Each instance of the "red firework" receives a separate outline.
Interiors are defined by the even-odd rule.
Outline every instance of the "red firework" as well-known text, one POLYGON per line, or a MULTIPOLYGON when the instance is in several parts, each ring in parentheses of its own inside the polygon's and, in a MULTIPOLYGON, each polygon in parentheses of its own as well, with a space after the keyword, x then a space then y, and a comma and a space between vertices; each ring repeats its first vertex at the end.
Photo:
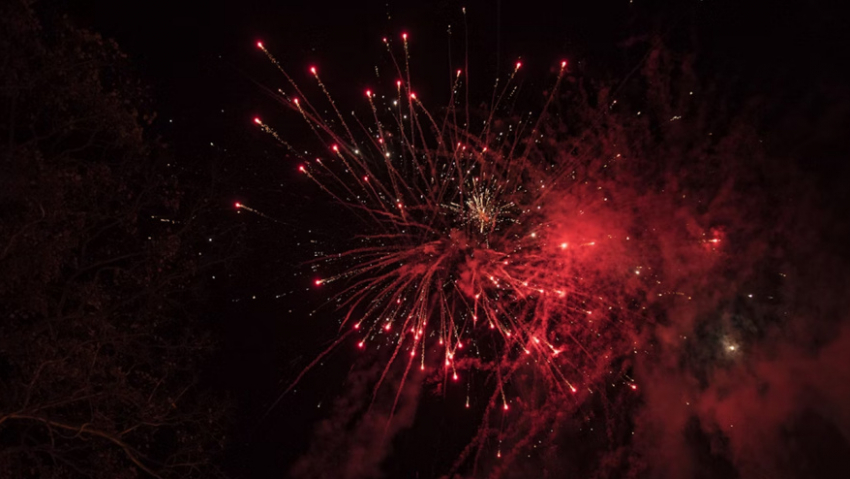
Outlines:
MULTIPOLYGON (((575 404, 595 388, 601 378, 637 389, 624 370, 612 371, 611 362, 634 343, 619 326, 640 318, 636 292, 652 278, 651 266, 639 263, 631 221, 610 208, 612 179, 605 172, 619 161, 620 154, 605 158, 576 157, 565 152, 546 114, 567 72, 567 61, 561 61, 540 115, 517 114, 506 106, 517 92, 513 81, 522 65, 518 61, 502 87, 497 85, 493 103, 483 115, 470 110, 457 93, 466 86, 458 69, 447 106, 433 115, 410 88, 408 37, 403 36, 404 56, 401 64, 384 38, 398 78, 389 93, 366 90, 368 122, 355 115, 347 122, 313 66, 309 70, 329 103, 334 118, 326 119, 265 47, 257 44, 289 82, 298 97, 282 95, 283 103, 299 114, 326 149, 325 156, 299 165, 298 169, 364 225, 355 248, 342 249, 318 261, 329 274, 313 281, 317 287, 333 287, 333 301, 341 320, 341 336, 297 377, 290 388, 328 353, 348 339, 362 351, 373 345, 389 345, 391 353, 373 391, 375 395, 396 363, 404 366, 393 409, 411 369, 429 370, 429 377, 446 385, 463 379, 465 370, 480 369, 495 379, 478 443, 486 440, 490 413, 500 408, 507 415, 512 394, 506 386, 514 374, 528 364, 548 383, 547 393, 566 397, 575 404)), ((255 118, 262 129, 292 150, 270 126, 255 118)))

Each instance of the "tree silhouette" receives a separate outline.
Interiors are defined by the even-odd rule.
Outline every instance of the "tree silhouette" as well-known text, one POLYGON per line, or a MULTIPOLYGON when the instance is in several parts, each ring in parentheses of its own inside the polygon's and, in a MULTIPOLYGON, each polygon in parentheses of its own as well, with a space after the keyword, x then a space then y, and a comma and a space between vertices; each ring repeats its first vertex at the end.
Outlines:
POLYGON ((212 342, 199 325, 192 301, 198 289, 198 272, 223 259, 223 254, 198 246, 207 242, 203 201, 197 201, 179 187, 166 152, 144 134, 153 113, 143 113, 145 90, 126 73, 126 59, 115 44, 61 19, 41 20, 27 1, 12 1, 0 6, 0 235, 0 461, 0 477, 207 477, 216 472, 210 459, 222 443, 222 403, 197 389, 199 364, 212 342))

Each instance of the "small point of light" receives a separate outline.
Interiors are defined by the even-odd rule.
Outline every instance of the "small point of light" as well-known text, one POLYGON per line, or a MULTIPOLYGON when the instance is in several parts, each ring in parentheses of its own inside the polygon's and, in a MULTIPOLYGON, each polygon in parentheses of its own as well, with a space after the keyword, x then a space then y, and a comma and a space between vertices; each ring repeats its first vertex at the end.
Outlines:
POLYGON ((402 83, 402 81, 401 80, 397 80, 396 84, 399 89, 402 83))
POLYGON ((577 389, 575 387, 571 386, 570 387, 572 393, 576 393, 577 391, 577 389))
POLYGON ((338 145, 333 145, 332 147, 333 151, 338 152, 339 150, 339 149, 338 145))
POLYGON ((565 60, 561 62, 561 68, 565 68, 567 65, 567 61, 565 60))
POLYGON ((516 69, 518 70, 522 65, 522 63, 521 62, 517 62, 515 66, 516 69))
POLYGON ((455 374, 453 374, 453 380, 458 380, 458 376, 455 372, 455 374))
POLYGON ((503 407, 504 410, 508 410, 509 408, 508 404, 506 402, 503 407))
POLYGON ((411 92, 410 97, 415 100, 416 98, 416 94, 411 92))
POLYGON ((636 390, 637 388, 637 386, 633 384, 630 385, 631 389, 636 390))
POLYGON ((317 286, 321 286, 323 281, 320 279, 316 279, 318 280, 315 280, 314 284, 317 286))
POLYGON ((309 70, 310 70, 311 73, 315 75, 317 72, 317 70, 315 66, 311 66, 309 70))
POLYGON ((235 208, 241 208, 242 206, 243 205, 239 202, 237 202, 234 204, 235 208))
POLYGON ((304 166, 302 165, 300 166, 299 167, 299 171, 304 172, 306 171, 304 166))
POLYGON ((360 328, 360 324, 359 323, 354 325, 354 329, 356 330, 360 328))
POLYGON ((264 47, 262 42, 260 41, 259 40, 256 44, 257 47, 261 49, 265 48, 264 47))
POLYGON ((456 76, 460 76, 462 72, 462 70, 458 69, 456 73, 458 75, 456 76))
POLYGON ((254 120, 255 123, 258 124, 262 124, 262 121, 257 117, 255 117, 254 120))
POLYGON ((563 249, 566 249, 568 247, 568 243, 564 242, 565 243, 561 243, 560 247, 563 249))
POLYGON ((403 40, 407 40, 408 34, 406 33, 402 33, 402 36, 403 40))
POLYGON ((358 343, 358 347, 361 348, 365 347, 364 346, 364 342, 362 341, 358 343))
POLYGON ((371 90, 366 90, 366 92, 365 93, 367 97, 371 98, 372 94, 371 95, 371 90))

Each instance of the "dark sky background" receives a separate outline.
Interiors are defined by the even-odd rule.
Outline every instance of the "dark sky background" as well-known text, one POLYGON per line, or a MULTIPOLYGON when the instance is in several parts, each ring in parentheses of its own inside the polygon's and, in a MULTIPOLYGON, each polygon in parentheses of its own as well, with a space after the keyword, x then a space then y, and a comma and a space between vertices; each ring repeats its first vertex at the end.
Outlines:
MULTIPOLYGON (((381 38, 409 31, 423 94, 440 100, 446 89, 426 86, 445 84, 448 73, 447 25, 452 24, 455 56, 463 39, 461 6, 468 10, 472 85, 490 85, 496 72, 522 57, 532 76, 543 77, 555 62, 565 57, 606 78, 623 78, 641 59, 621 47, 627 40, 658 32, 673 42, 688 40, 698 52, 702 68, 722 78, 731 92, 742 99, 761 91, 774 100, 766 108, 776 112, 776 131, 785 135, 787 149, 812 152, 801 165, 819 187, 840 202, 847 174, 845 124, 831 124, 827 129, 807 127, 818 123, 819 105, 808 105, 811 117, 784 118, 782 111, 814 90, 843 95, 850 37, 837 2, 763 2, 683 1, 666 3, 622 0, 590 2, 490 1, 399 1, 349 2, 244 0, 211 2, 68 0, 60 3, 79 24, 115 39, 131 59, 143 81, 150 85, 159 117, 154 127, 177 153, 185 153, 186 168, 207 168, 206 159, 220 169, 226 193, 221 199, 222 221, 236 221, 231 204, 240 200, 280 220, 238 217, 249 225, 243 257, 216 292, 214 321, 224 346, 208 372, 210 386, 230 395, 237 405, 231 445, 225 462, 236 477, 284 477, 299 456, 307 452, 313 426, 343 386, 352 360, 342 351, 329 359, 336 364, 308 376, 303 384, 264 415, 286 385, 335 334, 334 324, 301 321, 320 298, 308 288, 309 275, 295 266, 309 257, 308 242, 317 238, 312 231, 339 219, 300 177, 277 146, 250 123, 254 115, 285 125, 284 111, 265 91, 285 84, 254 44, 261 39, 297 79, 307 80, 306 66, 316 64, 339 102, 344 104, 359 97, 373 75, 373 66, 384 54, 381 38)), ((433 455, 416 453, 402 443, 385 468, 401 477, 430 477, 439 471, 433 455)))

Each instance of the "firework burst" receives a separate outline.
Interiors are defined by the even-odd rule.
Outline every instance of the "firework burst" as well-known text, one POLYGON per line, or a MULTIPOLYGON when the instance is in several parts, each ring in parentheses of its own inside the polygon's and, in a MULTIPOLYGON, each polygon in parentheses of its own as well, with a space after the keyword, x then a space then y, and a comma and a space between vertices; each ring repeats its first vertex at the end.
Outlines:
POLYGON ((633 324, 639 322, 646 307, 640 298, 656 283, 651 265, 640 263, 640 242, 634 235, 634 218, 612 207, 612 173, 621 155, 607 153, 604 157, 570 154, 546 113, 567 73, 567 61, 560 62, 540 114, 514 112, 517 88, 514 82, 523 64, 517 62, 501 87, 497 80, 492 103, 483 113, 469 107, 460 93, 466 87, 462 70, 455 73, 448 105, 437 113, 430 112, 411 89, 408 36, 402 35, 404 58, 399 62, 388 39, 384 39, 398 80, 384 93, 366 90, 367 115, 345 118, 314 67, 308 68, 331 110, 323 114, 263 44, 257 44, 288 81, 295 94, 278 93, 282 103, 299 114, 326 149, 322 157, 307 159, 284 141, 271 126, 256 118, 258 126, 303 160, 298 169, 363 225, 353 247, 341 249, 318 260, 320 270, 326 272, 314 286, 333 289, 332 305, 340 319, 340 337, 296 378, 292 386, 327 354, 347 341, 363 351, 389 347, 388 359, 373 389, 373 399, 393 369, 401 371, 393 409, 412 370, 426 371, 429 381, 445 388, 479 371, 493 387, 484 405, 484 418, 476 444, 506 437, 504 420, 520 388, 511 388, 511 378, 530 369, 547 383, 545 396, 558 396, 578 405, 604 379, 630 391, 638 389, 625 366, 611 367, 624 351, 636 349, 633 324), (494 413, 503 416, 497 429, 489 425, 494 413))

